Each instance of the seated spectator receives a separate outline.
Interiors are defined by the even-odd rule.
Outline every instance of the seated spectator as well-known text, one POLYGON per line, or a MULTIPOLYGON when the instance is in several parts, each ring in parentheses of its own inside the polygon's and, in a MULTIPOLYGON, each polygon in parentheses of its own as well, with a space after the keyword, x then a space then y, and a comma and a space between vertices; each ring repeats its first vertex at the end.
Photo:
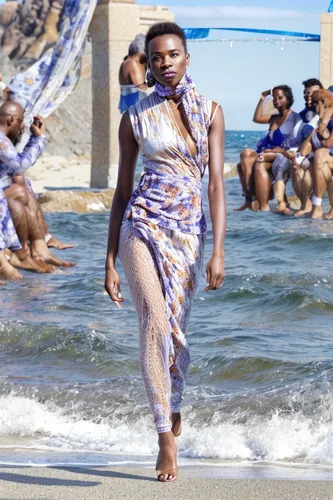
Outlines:
POLYGON ((333 116, 333 98, 332 93, 328 90, 320 89, 313 93, 312 99, 316 104, 316 110, 319 116, 319 121, 317 130, 317 134, 320 141, 321 147, 316 150, 314 154, 313 177, 312 216, 315 219, 324 217, 326 219, 333 220, 333 181, 332 177, 333 173, 333 135, 332 126, 330 122, 333 116), (331 206, 330 212, 324 215, 322 207, 322 199, 326 191, 328 192, 329 201, 331 206))
POLYGON ((272 92, 274 107, 278 110, 278 114, 274 115, 265 115, 263 112, 263 103, 267 96, 271 94, 271 90, 263 92, 255 111, 253 119, 255 123, 269 124, 269 129, 266 134, 257 145, 256 151, 249 149, 243 150, 240 156, 240 163, 238 166, 238 171, 246 202, 237 210, 241 211, 251 207, 253 194, 255 193, 260 205, 260 210, 269 210, 268 203, 270 196, 273 175, 276 175, 277 185, 275 190, 279 202, 283 203, 285 188, 284 172, 281 168, 273 169, 274 173, 267 174, 271 169, 277 153, 284 153, 283 143, 293 136, 294 127, 299 119, 299 115, 290 109, 293 103, 293 95, 289 86, 281 85, 273 88, 272 92), (257 161, 257 172, 254 178, 254 167, 257 161), (259 188, 255 187, 257 178, 259 183, 259 188), (279 180, 283 185, 278 184, 279 180))
POLYGON ((44 147, 44 139, 45 125, 43 119, 38 117, 31 127, 31 136, 22 153, 17 153, 14 146, 24 128, 23 120, 24 110, 19 104, 12 102, 6 102, 0 109, 0 187, 4 190, 13 222, 23 250, 16 250, 12 252, 9 262, 15 267, 40 272, 50 272, 54 270, 54 266, 71 266, 72 264, 61 261, 51 254, 45 242, 38 214, 39 208, 37 201, 24 182, 19 183, 13 182, 12 178, 19 173, 21 174, 35 162, 44 147))
POLYGON ((255 189, 260 211, 270 211, 268 203, 270 198, 272 184, 275 196, 278 202, 277 212, 283 212, 287 207, 287 202, 285 194, 285 185, 289 177, 290 166, 279 160, 284 158, 286 151, 289 147, 289 141, 294 138, 296 124, 300 121, 299 115, 291 109, 294 100, 291 88, 286 85, 282 85, 273 89, 273 100, 274 106, 279 112, 270 123, 270 127, 265 137, 259 142, 257 150, 259 154, 256 159, 254 167, 255 175, 255 189))
POLYGON ((319 80, 312 78, 303 82, 304 88, 304 93, 305 107, 300 113, 301 121, 297 124, 294 132, 295 138, 288 141, 288 145, 289 149, 287 153, 279 156, 275 163, 279 162, 283 170, 288 171, 290 168, 292 182, 294 190, 301 202, 301 208, 293 214, 289 207, 282 211, 285 215, 293 215, 297 217, 311 212, 312 206, 310 199, 313 184, 312 177, 312 167, 314 152, 321 145, 314 130, 318 124, 319 117, 316 112, 316 104, 312 100, 313 93, 323 87, 319 80))

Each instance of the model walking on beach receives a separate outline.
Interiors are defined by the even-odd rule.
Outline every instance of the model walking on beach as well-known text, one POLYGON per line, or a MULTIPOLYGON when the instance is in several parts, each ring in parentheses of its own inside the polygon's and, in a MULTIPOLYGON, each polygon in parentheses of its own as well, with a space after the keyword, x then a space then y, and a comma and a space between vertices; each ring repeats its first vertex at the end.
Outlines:
POLYGON ((221 107, 199 95, 187 71, 190 58, 187 49, 185 36, 181 28, 173 23, 158 23, 151 27, 146 38, 146 48, 151 74, 148 79, 155 83, 155 92, 129 109, 123 116, 119 130, 120 158, 118 182, 113 201, 110 220, 105 287, 112 300, 118 304, 123 301, 120 288, 120 281, 115 265, 118 252, 126 275, 138 315, 140 338, 140 363, 159 439, 159 453, 156 466, 158 480, 165 482, 174 481, 177 476, 177 448, 175 439, 181 432, 180 412, 190 360, 188 345, 185 335, 191 307, 200 276, 204 251, 203 247, 206 225, 202 207, 202 179, 207 163, 209 167, 209 199, 214 241, 213 252, 206 268, 208 286, 205 290, 214 290, 220 287, 224 278, 224 242, 226 221, 223 176, 224 152, 224 121, 221 107), (134 173, 139 150, 144 164, 144 172, 137 188, 133 193, 134 173))

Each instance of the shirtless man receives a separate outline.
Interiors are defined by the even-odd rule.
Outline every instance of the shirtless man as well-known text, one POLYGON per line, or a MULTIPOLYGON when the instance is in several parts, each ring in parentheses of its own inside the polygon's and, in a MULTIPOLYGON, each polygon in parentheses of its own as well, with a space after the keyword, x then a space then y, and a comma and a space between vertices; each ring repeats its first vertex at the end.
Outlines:
POLYGON ((10 212, 17 233, 22 246, 22 250, 16 250, 11 254, 10 263, 15 267, 40 272, 50 272, 54 270, 54 266, 72 266, 72 264, 61 261, 51 254, 44 240, 44 236, 39 224, 38 203, 24 182, 12 182, 12 177, 23 172, 35 162, 43 149, 45 128, 44 120, 37 116, 31 128, 32 135, 22 153, 17 153, 14 146, 24 128, 23 118, 24 114, 23 108, 16 102, 6 102, 0 109, 0 186, 5 192, 10 212), (30 249, 27 242, 30 241, 30 249))
POLYGON ((146 97, 148 88, 146 81, 147 58, 144 51, 145 37, 146 36, 138 34, 129 47, 128 54, 121 65, 119 71, 120 96, 119 109, 121 113, 127 111, 129 107, 137 102, 142 98, 146 97))

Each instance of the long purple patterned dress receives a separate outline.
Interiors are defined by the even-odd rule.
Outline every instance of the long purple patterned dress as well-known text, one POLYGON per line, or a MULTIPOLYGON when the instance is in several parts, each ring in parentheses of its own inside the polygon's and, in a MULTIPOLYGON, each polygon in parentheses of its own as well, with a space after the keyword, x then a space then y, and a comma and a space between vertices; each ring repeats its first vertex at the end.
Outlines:
POLYGON ((185 383, 189 367, 190 357, 186 334, 187 325, 194 296, 199 281, 202 265, 206 224, 202 209, 202 184, 201 179, 208 161, 208 137, 212 103, 196 93, 192 86, 185 96, 189 112, 188 117, 196 140, 197 154, 193 159, 177 124, 168 101, 156 92, 129 109, 135 139, 138 143, 145 170, 130 202, 126 220, 120 229, 119 254, 138 314, 140 338, 140 363, 156 427, 159 433, 171 430, 171 413, 179 412, 184 396, 185 383))

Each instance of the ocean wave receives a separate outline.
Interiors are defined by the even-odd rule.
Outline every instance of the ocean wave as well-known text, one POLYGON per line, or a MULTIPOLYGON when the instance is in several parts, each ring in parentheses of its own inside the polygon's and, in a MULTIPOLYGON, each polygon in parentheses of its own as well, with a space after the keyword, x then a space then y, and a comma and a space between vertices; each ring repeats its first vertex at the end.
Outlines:
MULTIPOLYGON (((276 410, 268 416, 255 415, 244 422, 229 421, 217 413, 208 425, 197 425, 194 417, 184 424, 184 431, 179 441, 179 456, 185 458, 231 460, 294 462, 325 464, 333 464, 333 395, 320 406, 316 415, 306 415, 299 411, 288 413, 276 410)), ((120 421, 122 420, 97 423, 68 416, 60 409, 52 412, 38 401, 9 395, 0 399, 0 449, 2 436, 11 436, 11 445, 15 446, 15 435, 19 438, 23 436, 31 438, 30 446, 36 449, 50 450, 56 448, 60 450, 78 450, 107 452, 115 454, 129 454, 133 456, 156 454, 157 450, 155 434, 148 417, 139 417, 131 424, 120 421)))

